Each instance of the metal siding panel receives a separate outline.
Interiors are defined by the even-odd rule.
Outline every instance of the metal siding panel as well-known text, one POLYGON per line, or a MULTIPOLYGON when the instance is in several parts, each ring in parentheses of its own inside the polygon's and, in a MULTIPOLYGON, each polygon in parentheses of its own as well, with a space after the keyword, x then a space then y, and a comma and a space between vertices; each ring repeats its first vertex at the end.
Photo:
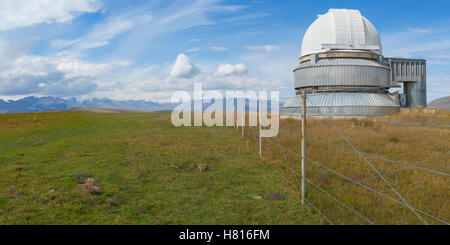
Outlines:
POLYGON ((353 59, 335 59, 340 60, 338 66, 329 61, 334 59, 326 59, 326 62, 319 61, 317 65, 303 66, 294 73, 296 87, 323 86, 367 86, 386 87, 390 87, 389 75, 390 69, 380 65, 374 61, 368 63, 367 62, 358 62, 361 60, 346 62, 353 59), (371 66, 376 63, 378 65, 371 66))
MULTIPOLYGON (((318 93, 307 93, 307 106, 332 107, 340 107, 344 106, 357 107, 363 106, 372 107, 400 107, 388 94, 378 93, 373 93, 331 92, 322 92, 318 93)), ((296 107, 300 106, 301 96, 297 95, 288 101, 283 107, 296 107)))

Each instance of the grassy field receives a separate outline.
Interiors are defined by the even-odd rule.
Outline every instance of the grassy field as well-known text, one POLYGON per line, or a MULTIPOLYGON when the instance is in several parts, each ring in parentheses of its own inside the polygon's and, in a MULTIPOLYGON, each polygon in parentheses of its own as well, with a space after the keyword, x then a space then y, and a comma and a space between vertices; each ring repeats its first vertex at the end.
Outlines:
MULTIPOLYGON (((106 113, 52 112, 24 114, 0 114, 0 224, 327 224, 312 207, 299 205, 300 190, 297 181, 300 170, 300 160, 297 155, 300 151, 300 122, 292 119, 281 120, 279 136, 263 140, 263 161, 259 160, 256 128, 245 128, 245 139, 240 138, 240 133, 229 127, 172 127, 169 113, 106 113), (94 187, 87 187, 89 179, 94 187), (276 144, 286 147, 281 150, 276 144)), ((332 124, 361 152, 393 160, 389 161, 366 157, 380 173, 388 173, 403 167, 450 151, 450 127, 437 127, 394 125, 372 121, 408 122, 446 125, 450 124, 450 112, 423 113, 420 109, 406 113, 400 113, 393 116, 344 121, 307 120, 307 157, 314 161, 358 181, 377 176, 376 172, 356 153, 351 151, 344 139, 333 129, 332 124)), ((366 218, 362 219, 310 184, 307 185, 307 199, 335 224, 368 224, 367 220, 376 224, 422 224, 409 208, 365 189, 308 161, 307 168, 308 179, 337 199, 366 218)), ((450 174, 450 153, 392 174, 385 174, 386 178, 411 206, 445 221, 450 222, 450 184, 448 176, 437 173, 450 174)), ((379 177, 363 184, 395 199, 400 199, 379 177)), ((423 214, 419 214, 429 224, 443 224, 423 214)))
MULTIPOLYGON (((399 169, 406 165, 415 163, 450 151, 450 127, 435 127, 395 125, 373 122, 380 121, 450 124, 450 112, 440 111, 434 114, 423 113, 420 109, 415 112, 399 113, 395 115, 378 118, 368 118, 363 120, 333 121, 331 125, 327 120, 307 120, 307 157, 316 162, 358 181, 379 175, 358 154, 348 149, 352 149, 332 126, 333 125, 360 151, 396 161, 395 162, 366 157, 379 172, 386 173, 399 169)), ((409 205, 450 223, 450 184, 448 174, 450 170, 450 153, 416 165, 420 168, 409 168, 384 176, 405 199, 409 205), (436 171, 447 175, 437 174, 436 171)), ((307 165, 307 177, 316 185, 325 190, 330 194, 375 224, 423 224, 418 217, 408 208, 357 185, 349 185, 351 182, 309 161, 307 165)), ((292 119, 281 120, 280 126, 281 130, 278 136, 272 139, 263 139, 263 158, 278 168, 282 175, 287 179, 286 184, 299 194, 300 190, 297 181, 300 170, 300 159, 294 153, 300 153, 300 122, 292 119), (281 145, 287 149, 282 149, 275 144, 281 145)), ((335 224, 368 224, 367 220, 362 219, 310 184, 307 184, 307 198, 335 224)), ((376 178, 364 184, 386 195, 399 200, 394 191, 380 178, 376 178)), ((246 128, 249 139, 259 136, 256 129, 246 128)), ((443 224, 422 214, 422 218, 429 224, 443 224)), ((251 144, 254 150, 258 151, 258 145, 255 141, 251 144)))
POLYGON ((291 190, 270 167, 260 161, 250 140, 244 140, 231 128, 222 127, 212 128, 174 128, 170 122, 170 114, 152 113, 129 113, 101 114, 74 112, 53 112, 49 113, 14 114, 0 114, 0 224, 324 224, 319 216, 309 208, 300 206, 297 193, 291 190), (85 188, 84 180, 92 176, 96 190, 85 188))

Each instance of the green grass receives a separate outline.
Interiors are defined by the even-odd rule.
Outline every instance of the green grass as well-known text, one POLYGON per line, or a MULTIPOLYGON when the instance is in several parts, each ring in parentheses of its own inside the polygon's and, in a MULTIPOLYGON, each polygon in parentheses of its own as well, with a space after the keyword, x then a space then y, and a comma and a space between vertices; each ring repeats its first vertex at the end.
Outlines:
POLYGON ((100 114, 69 112, 54 112, 48 113, 16 114, 0 114, 0 224, 322 224, 317 214, 299 204, 298 193, 291 191, 271 167, 261 162, 248 139, 243 139, 231 128, 224 127, 202 128, 173 127, 170 122, 170 114, 145 113, 100 114), (91 194, 82 191, 76 180, 92 175, 102 188, 101 193, 91 194), (278 193, 284 196, 283 200, 275 201, 264 197, 271 193, 278 193), (253 195, 263 196, 261 200, 253 199, 253 195))

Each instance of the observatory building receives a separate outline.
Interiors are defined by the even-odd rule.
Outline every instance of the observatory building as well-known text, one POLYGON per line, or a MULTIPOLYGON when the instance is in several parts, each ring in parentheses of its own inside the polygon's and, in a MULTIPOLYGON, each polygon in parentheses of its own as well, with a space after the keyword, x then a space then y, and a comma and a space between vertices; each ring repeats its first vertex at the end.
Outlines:
POLYGON ((288 101, 283 107, 283 115, 288 116, 301 114, 301 90, 305 90, 307 101, 307 114, 315 116, 372 116, 392 114, 399 111, 400 107, 419 106, 426 106, 426 61, 417 59, 387 58, 383 56, 381 39, 374 25, 357 10, 337 9, 330 9, 326 14, 318 16, 305 33, 303 40, 299 65, 294 71, 296 96, 288 101), (400 88, 403 87, 403 94, 389 92, 389 88, 400 88))

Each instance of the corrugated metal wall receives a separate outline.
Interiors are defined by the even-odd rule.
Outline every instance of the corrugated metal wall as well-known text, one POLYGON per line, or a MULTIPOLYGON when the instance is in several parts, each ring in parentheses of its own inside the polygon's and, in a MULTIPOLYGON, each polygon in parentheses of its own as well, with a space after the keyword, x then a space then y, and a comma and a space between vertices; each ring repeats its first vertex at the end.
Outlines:
MULTIPOLYGON (((359 93, 337 92, 333 93, 329 92, 321 92, 317 93, 307 93, 307 106, 394 106, 392 107, 399 106, 392 99, 389 95, 382 93, 359 93)), ((287 108, 290 107, 297 107, 301 105, 301 95, 297 95, 290 99, 283 107, 287 108)))
MULTIPOLYGON (((383 93, 359 93, 337 92, 333 93, 329 92, 323 92, 319 93, 307 93, 307 113, 310 115, 319 115, 360 116, 371 116, 391 114, 400 111, 400 106, 394 102, 392 98, 388 95, 383 93)), ((301 113, 301 95, 297 95, 288 101, 283 107, 282 113, 286 116, 291 115, 296 115, 301 113)))
MULTIPOLYGON (((357 116, 380 116, 392 114, 397 112, 400 110, 399 107, 364 107, 361 106, 357 107, 307 107, 307 116, 344 116, 348 117, 357 116)), ((297 108, 287 108, 282 110, 281 113, 282 116, 301 116, 301 107, 297 108)))
POLYGON ((313 64, 310 61, 302 63, 294 72, 296 88, 318 86, 363 86, 387 88, 390 87, 390 68, 382 65, 375 60, 342 58, 337 58, 335 59, 320 59, 317 63, 313 64))

